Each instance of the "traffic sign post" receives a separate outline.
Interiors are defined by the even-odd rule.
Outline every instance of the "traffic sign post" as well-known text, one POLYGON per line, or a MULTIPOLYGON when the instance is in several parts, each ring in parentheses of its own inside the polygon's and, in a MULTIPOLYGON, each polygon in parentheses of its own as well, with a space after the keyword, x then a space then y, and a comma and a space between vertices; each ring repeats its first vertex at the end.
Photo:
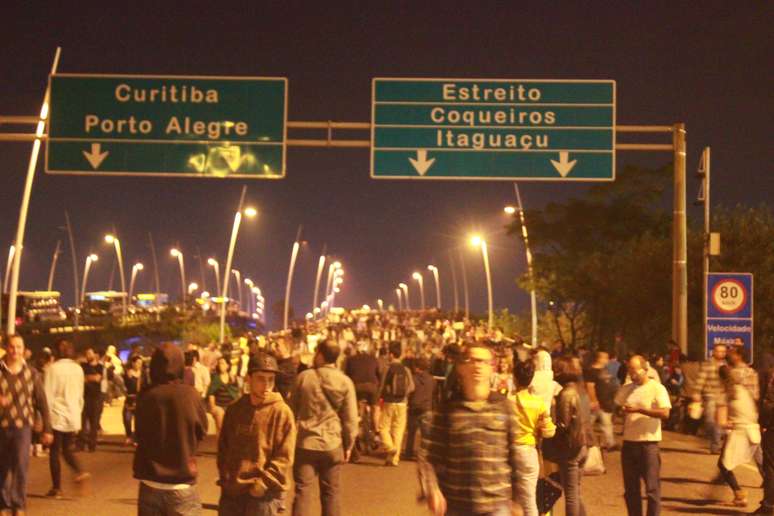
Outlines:
POLYGON ((221 177, 244 178, 281 178, 285 176, 287 112, 287 80, 282 78, 173 76, 144 76, 59 74, 50 76, 51 99, 45 171, 55 174, 221 177))
POLYGON ((615 179, 615 82, 588 80, 422 79, 375 78, 372 85, 371 177, 379 179, 481 180, 599 181, 610 181, 615 179))
POLYGON ((716 345, 724 345, 728 347, 738 347, 742 348, 746 363, 752 363, 753 353, 753 275, 749 273, 708 273, 707 278, 707 283, 706 355, 709 356, 716 345))

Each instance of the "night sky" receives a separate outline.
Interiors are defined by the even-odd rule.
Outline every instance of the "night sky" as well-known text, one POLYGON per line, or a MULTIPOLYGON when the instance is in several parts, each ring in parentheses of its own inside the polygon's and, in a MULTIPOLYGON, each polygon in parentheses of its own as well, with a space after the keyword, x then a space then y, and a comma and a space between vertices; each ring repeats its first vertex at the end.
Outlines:
MULTIPOLYGON (((63 46, 60 72, 133 74, 283 76, 289 79, 289 120, 369 122, 372 77, 408 77, 616 79, 618 124, 666 124, 686 122, 688 138, 689 204, 699 187, 694 176, 702 146, 712 146, 713 204, 769 203, 772 187, 772 26, 774 10, 772 2, 642 2, 561 2, 446 2, 440 5, 423 2, 255 2, 229 8, 226 3, 156 2, 112 9, 108 4, 4 2, 0 8, 0 115, 38 115, 56 45, 63 46)), ((480 254, 464 243, 471 230, 481 230, 489 241, 496 306, 520 310, 528 306, 528 296, 514 285, 525 266, 522 244, 504 236, 502 207, 514 202, 511 183, 375 181, 369 178, 369 155, 366 149, 289 148, 286 179, 248 181, 248 200, 261 211, 258 220, 243 222, 234 265, 263 289, 269 307, 283 296, 291 245, 299 224, 308 243, 301 251, 291 302, 299 314, 310 310, 316 264, 324 242, 347 271, 341 302, 346 305, 373 303, 378 296, 394 304, 397 282, 409 282, 414 306, 419 302, 411 273, 433 263, 440 267, 444 306, 452 304, 448 250, 464 246, 473 310, 485 311, 485 284, 480 254)), ((89 291, 107 288, 113 254, 101 237, 115 227, 123 245, 127 277, 135 260, 147 264, 135 290, 152 289, 147 231, 152 231, 158 248, 162 289, 176 296, 180 289, 177 264, 168 251, 175 244, 183 251, 189 280, 200 281, 196 251, 224 262, 233 215, 244 180, 75 177, 45 175, 41 156, 33 192, 21 278, 21 289, 45 289, 51 255, 58 239, 64 240, 63 211, 69 210, 76 234, 79 275, 89 250, 102 257, 90 274, 89 291)), ((4 266, 8 246, 13 240, 31 143, 0 142, 0 262, 4 266)), ((583 185, 521 183, 527 209, 582 193, 583 185)), ((656 167, 671 162, 671 153, 644 154, 618 151, 618 168, 631 164, 656 167)), ((71 262, 65 248, 53 283, 70 305, 72 297, 71 262)), ((431 275, 425 271, 426 299, 433 300, 431 275)), ((207 268, 206 285, 214 291, 212 268, 207 268)), ((0 127, 4 131, 35 130, 30 127, 0 127)), ((342 136, 368 139, 367 131, 342 136)))

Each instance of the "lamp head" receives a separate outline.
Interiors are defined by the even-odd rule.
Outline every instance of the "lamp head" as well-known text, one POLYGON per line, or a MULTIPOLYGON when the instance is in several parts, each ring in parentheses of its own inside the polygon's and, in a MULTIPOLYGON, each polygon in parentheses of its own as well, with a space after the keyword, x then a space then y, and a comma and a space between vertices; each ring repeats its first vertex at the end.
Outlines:
POLYGON ((257 216, 257 209, 253 207, 248 207, 243 210, 244 215, 249 218, 253 218, 257 216))
POLYGON ((509 214, 507 215, 512 215, 516 213, 516 208, 513 206, 509 206, 511 205, 504 207, 504 213, 509 214))
POLYGON ((208 265, 213 266, 213 267, 218 266, 218 262, 213 258, 209 258, 207 261, 208 265))
POLYGON ((115 238, 112 234, 106 234, 104 238, 105 242, 109 244, 113 244, 116 239, 115 238))
POLYGON ((405 290, 409 288, 408 287, 405 283, 399 283, 399 286, 400 288, 405 290))
POLYGON ((415 272, 412 274, 412 278, 418 281, 421 281, 422 279, 421 273, 415 272))
POLYGON ((170 251, 170 255, 173 257, 179 257, 181 254, 179 250, 175 248, 172 248, 170 251))
POLYGON ((341 263, 339 261, 335 261, 332 265, 334 269, 338 269, 342 267, 341 263))
POLYGON ((470 243, 472 246, 477 247, 481 246, 483 242, 483 240, 479 235, 475 235, 470 238, 470 243))
POLYGON ((140 271, 144 269, 144 265, 142 263, 138 262, 139 263, 135 263, 133 267, 134 268, 138 271, 140 271))

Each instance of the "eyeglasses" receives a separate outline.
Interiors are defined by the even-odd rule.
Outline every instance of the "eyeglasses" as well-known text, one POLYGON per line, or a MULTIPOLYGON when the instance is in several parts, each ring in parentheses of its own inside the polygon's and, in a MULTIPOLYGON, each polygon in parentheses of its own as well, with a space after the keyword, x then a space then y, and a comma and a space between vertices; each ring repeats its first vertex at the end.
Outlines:
POLYGON ((492 365, 492 359, 487 359, 471 357, 462 357, 459 363, 467 365, 469 364, 480 365, 478 364, 487 365, 492 365))

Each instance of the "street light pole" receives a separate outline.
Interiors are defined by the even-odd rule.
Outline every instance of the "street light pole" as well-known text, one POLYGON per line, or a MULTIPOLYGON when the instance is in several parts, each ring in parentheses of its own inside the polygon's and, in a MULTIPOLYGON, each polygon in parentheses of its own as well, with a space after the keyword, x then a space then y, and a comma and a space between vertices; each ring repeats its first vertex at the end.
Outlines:
POLYGON ((418 282, 420 291, 420 298, 421 310, 423 311, 426 309, 424 292, 423 281, 423 276, 418 272, 414 272, 411 277, 418 282))
POLYGON ((458 252, 460 260, 462 276, 463 284, 464 303, 465 313, 465 320, 469 320, 469 294, 467 278, 464 257, 461 249, 458 249, 458 252))
POLYGON ((138 262, 133 265, 130 279, 130 283, 128 295, 129 300, 131 301, 137 274, 145 268, 142 263, 138 262))
POLYGON ((283 319, 283 330, 288 328, 289 309, 290 303, 290 297, 292 286, 292 279, 296 261, 300 247, 300 239, 302 228, 302 226, 299 226, 297 232, 296 238, 293 244, 291 254, 286 285, 283 319))
POLYGON ((98 256, 95 254, 90 254, 86 259, 84 269, 81 291, 80 301, 80 305, 83 305, 85 298, 88 276, 92 263, 98 261, 98 256))
POLYGON ((323 250, 318 262, 318 266, 316 276, 314 292, 312 309, 316 308, 318 305, 319 288, 326 258, 325 254, 326 252, 326 245, 324 245, 323 250))
POLYGON ((487 246, 486 241, 478 236, 471 237, 471 244, 476 247, 480 247, 484 264, 487 283, 488 303, 488 309, 489 313, 488 320, 488 327, 492 331, 494 324, 493 299, 491 277, 487 246))
POLYGON ((127 306, 125 277, 123 267, 123 258, 119 239, 113 235, 109 234, 105 236, 105 241, 109 244, 113 244, 116 254, 119 270, 119 274, 121 283, 122 295, 122 317, 125 318, 127 313, 127 306))
POLYGON ((219 268, 219 263, 213 258, 209 258, 207 261, 208 265, 213 266, 216 282, 216 295, 221 292, 221 286, 219 268))
POLYGON ((51 291, 53 287, 53 280, 56 267, 58 259, 60 252, 61 240, 58 240, 56 246, 54 253, 53 253, 51 265, 49 273, 47 287, 47 291, 51 291))
MULTIPOLYGON (((227 271, 231 270, 238 232, 241 221, 243 208, 244 199, 246 192, 246 185, 242 190, 237 212, 235 214, 225 268, 226 274, 223 283, 223 290, 221 294, 222 300, 220 315, 220 330, 219 334, 221 343, 224 343, 225 335, 226 299, 228 292, 229 279, 227 271)), ((243 210, 246 217, 255 217, 257 213, 254 208, 247 208, 243 210)))
POLYGON ((236 285, 239 302, 240 307, 243 308, 243 297, 241 283, 241 272, 236 269, 232 269, 231 271, 234 276, 236 281, 236 285))
POLYGON ((184 261, 183 253, 177 249, 175 248, 170 250, 170 256, 177 258, 179 266, 181 281, 181 290, 182 294, 181 303, 185 305, 187 295, 185 274, 184 261))
POLYGON ((398 288, 402 289, 404 296, 404 304, 405 310, 409 311, 411 310, 410 305, 408 286, 408 285, 404 283, 400 283, 398 288))
POLYGON ((441 297, 439 275, 439 271, 437 267, 433 265, 428 265, 428 270, 432 271, 435 282, 436 290, 436 307, 440 312, 441 306, 441 297))
POLYGON ((396 288, 395 291, 397 297, 398 303, 398 310, 401 311, 403 310, 402 301, 402 291, 400 288, 396 288))
POLYGON ((523 239, 524 241, 528 274, 530 285, 531 319, 531 337, 533 347, 537 347, 538 335, 538 324, 537 311, 536 292, 532 254, 529 245, 528 233, 525 218, 524 211, 519 189, 518 184, 514 182, 514 188, 517 204, 516 208, 508 206, 504 210, 507 214, 512 215, 518 211, 523 239))
POLYGON ((15 255, 15 245, 11 245, 9 248, 8 259, 6 265, 5 273, 3 283, 3 293, 8 293, 8 287, 10 279, 11 273, 12 268, 15 255))

